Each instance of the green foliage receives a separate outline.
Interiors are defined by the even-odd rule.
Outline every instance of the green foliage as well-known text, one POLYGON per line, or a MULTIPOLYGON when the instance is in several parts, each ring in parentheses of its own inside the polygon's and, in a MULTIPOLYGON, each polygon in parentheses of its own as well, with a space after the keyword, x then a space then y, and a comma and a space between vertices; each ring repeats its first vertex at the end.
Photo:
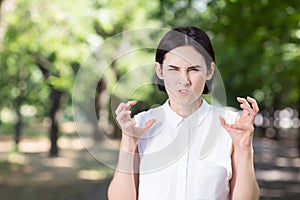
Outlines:
POLYGON ((0 175, 3 176, 10 174, 12 172, 21 170, 24 167, 21 165, 16 163, 12 163, 6 160, 0 160, 0 175))
POLYGON ((211 12, 216 21, 211 25, 211 29, 214 34, 214 41, 216 50, 218 66, 223 76, 227 90, 228 99, 234 99, 234 96, 241 96, 252 95, 258 100, 262 108, 279 108, 289 105, 299 106, 300 98, 294 93, 299 93, 300 89, 299 77, 300 71, 298 67, 300 63, 299 30, 300 7, 298 1, 265 1, 258 0, 254 1, 212 1, 209 5, 209 10, 206 12, 211 12))
MULTIPOLYGON (((1 103, 0 108, 7 107, 13 109, 17 109, 24 105, 33 105, 37 110, 37 116, 46 116, 50 105, 49 92, 49 86, 64 92, 66 105, 71 102, 68 98, 72 92, 74 79, 80 65, 96 47, 106 42, 113 36, 118 33, 139 28, 152 27, 161 27, 168 28, 176 26, 191 25, 197 26, 207 31, 212 38, 215 49, 218 68, 222 75, 227 92, 228 104, 235 105, 235 96, 253 95, 258 101, 261 107, 266 109, 279 108, 288 105, 299 107, 300 103, 299 91, 300 57, 299 41, 300 37, 299 23, 300 15, 300 6, 298 1, 260 0, 248 1, 228 0, 196 1, 198 0, 178 1, 171 0, 139 1, 106 0, 74 1, 17 0, 15 10, 1 19, 8 24, 3 43, 0 56, 0 82, 1 88, 0 95, 1 103)), ((133 98, 146 102, 150 105, 162 102, 166 97, 157 91, 155 85, 145 85, 128 95, 127 91, 119 84, 129 85, 135 83, 133 76, 137 66, 147 66, 142 68, 146 70, 137 78, 150 82, 153 75, 154 49, 142 50, 120 58, 113 63, 109 63, 104 79, 107 83, 109 91, 120 99, 133 98)), ((146 37, 129 39, 121 36, 119 42, 127 42, 131 47, 145 45, 155 47, 158 42, 146 37)), ((98 66, 100 61, 96 59, 87 65, 98 66)), ((87 82, 82 85, 87 86, 92 83, 87 82)), ((113 51, 107 50, 108 55, 113 51)))
POLYGON ((48 111, 50 102, 49 95, 49 86, 64 91, 67 95, 71 93, 74 78, 79 64, 87 55, 89 51, 89 46, 87 38, 92 31, 89 10, 91 10, 90 4, 79 1, 75 2, 65 1, 43 1, 35 0, 31 1, 21 0, 17 0, 14 11, 6 15, 4 19, 8 26, 1 51, 0 60, 1 80, 1 90, 0 97, 2 101, 0 107, 8 107, 12 109, 17 109, 25 104, 34 105, 38 110, 38 116, 45 116, 48 111))

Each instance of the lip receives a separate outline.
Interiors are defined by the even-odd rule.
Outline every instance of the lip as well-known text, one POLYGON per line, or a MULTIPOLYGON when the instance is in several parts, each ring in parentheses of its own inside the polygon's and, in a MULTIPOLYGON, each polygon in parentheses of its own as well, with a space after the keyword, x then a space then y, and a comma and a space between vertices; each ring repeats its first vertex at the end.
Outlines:
POLYGON ((182 95, 187 95, 188 94, 188 90, 186 89, 179 89, 178 92, 182 95))

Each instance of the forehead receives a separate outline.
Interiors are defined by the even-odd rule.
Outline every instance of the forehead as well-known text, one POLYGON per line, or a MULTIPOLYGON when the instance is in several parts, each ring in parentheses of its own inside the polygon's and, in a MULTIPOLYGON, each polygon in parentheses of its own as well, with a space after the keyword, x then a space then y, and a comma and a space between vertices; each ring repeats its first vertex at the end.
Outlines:
POLYGON ((165 65, 185 66, 204 65, 205 65, 205 60, 204 58, 194 47, 190 46, 180 46, 182 47, 178 47, 172 50, 165 55, 164 64, 165 65))

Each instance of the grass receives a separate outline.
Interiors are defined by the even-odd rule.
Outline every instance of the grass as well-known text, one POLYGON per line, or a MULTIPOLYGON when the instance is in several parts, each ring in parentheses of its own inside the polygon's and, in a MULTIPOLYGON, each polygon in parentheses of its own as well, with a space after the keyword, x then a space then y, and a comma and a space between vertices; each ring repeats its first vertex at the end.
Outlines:
MULTIPOLYGON (((27 125, 23 125, 22 130, 20 137, 30 138, 39 139, 37 138, 42 138, 47 136, 47 129, 44 127, 38 124, 31 124, 27 125)), ((14 135, 14 128, 13 124, 7 123, 3 123, 1 124, 0 125, 0 136, 11 136, 13 139, 14 135)))
POLYGON ((23 165, 15 163, 12 163, 7 160, 0 160, 0 177, 7 175, 9 175, 14 172, 16 171, 20 171, 23 167, 23 165))
MULTIPOLYGON (((9 135, 5 134, 5 136, 0 135, 0 151, 0 200, 6 200, 10 199, 17 200, 70 200, 75 199, 87 193, 92 189, 96 187, 102 187, 104 181, 110 178, 113 174, 114 170, 107 167, 94 158, 86 149, 76 149, 74 145, 66 146, 60 148, 60 153, 58 157, 50 158, 47 151, 40 149, 47 139, 39 137, 29 138, 24 136, 21 141, 20 145, 23 146, 20 150, 14 148, 13 138, 9 135), (36 152, 23 148, 33 148, 37 150, 36 152)), ((79 138, 76 132, 72 134, 68 133, 61 137, 65 141, 70 142, 79 138)), ((101 196, 105 196, 105 192, 102 192, 101 196)), ((29 130, 32 126, 26 129, 29 130)), ((97 198, 102 200, 102 197, 97 198)))

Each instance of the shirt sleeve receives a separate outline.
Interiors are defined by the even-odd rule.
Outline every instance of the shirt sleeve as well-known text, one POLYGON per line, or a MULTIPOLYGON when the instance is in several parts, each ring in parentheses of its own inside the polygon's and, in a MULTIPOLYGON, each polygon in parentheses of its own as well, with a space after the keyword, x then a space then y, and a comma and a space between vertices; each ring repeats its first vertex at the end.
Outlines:
POLYGON ((236 118, 238 114, 238 112, 234 111, 226 111, 225 117, 228 124, 234 124, 236 120, 236 118))
MULTIPOLYGON (((142 111, 144 112, 141 112, 135 115, 134 118, 136 123, 136 127, 140 127, 144 126, 144 125, 150 118, 149 113, 146 111, 142 111)), ((139 142, 138 145, 138 149, 140 157, 142 157, 144 153, 144 148, 146 140, 141 139, 144 137, 142 137, 139 142)))
MULTIPOLYGON (((236 120, 236 118, 238 114, 238 112, 234 111, 227 111, 225 117, 226 115, 226 120, 228 124, 234 124, 236 120)), ((230 156, 232 155, 233 151, 232 141, 231 137, 227 131, 224 131, 227 133, 225 134, 228 139, 230 142, 228 143, 230 151, 229 154, 230 152, 230 156)))
POLYGON ((142 111, 144 112, 141 112, 135 115, 134 118, 136 123, 136 127, 141 127, 150 119, 149 115, 146 111, 142 111))

